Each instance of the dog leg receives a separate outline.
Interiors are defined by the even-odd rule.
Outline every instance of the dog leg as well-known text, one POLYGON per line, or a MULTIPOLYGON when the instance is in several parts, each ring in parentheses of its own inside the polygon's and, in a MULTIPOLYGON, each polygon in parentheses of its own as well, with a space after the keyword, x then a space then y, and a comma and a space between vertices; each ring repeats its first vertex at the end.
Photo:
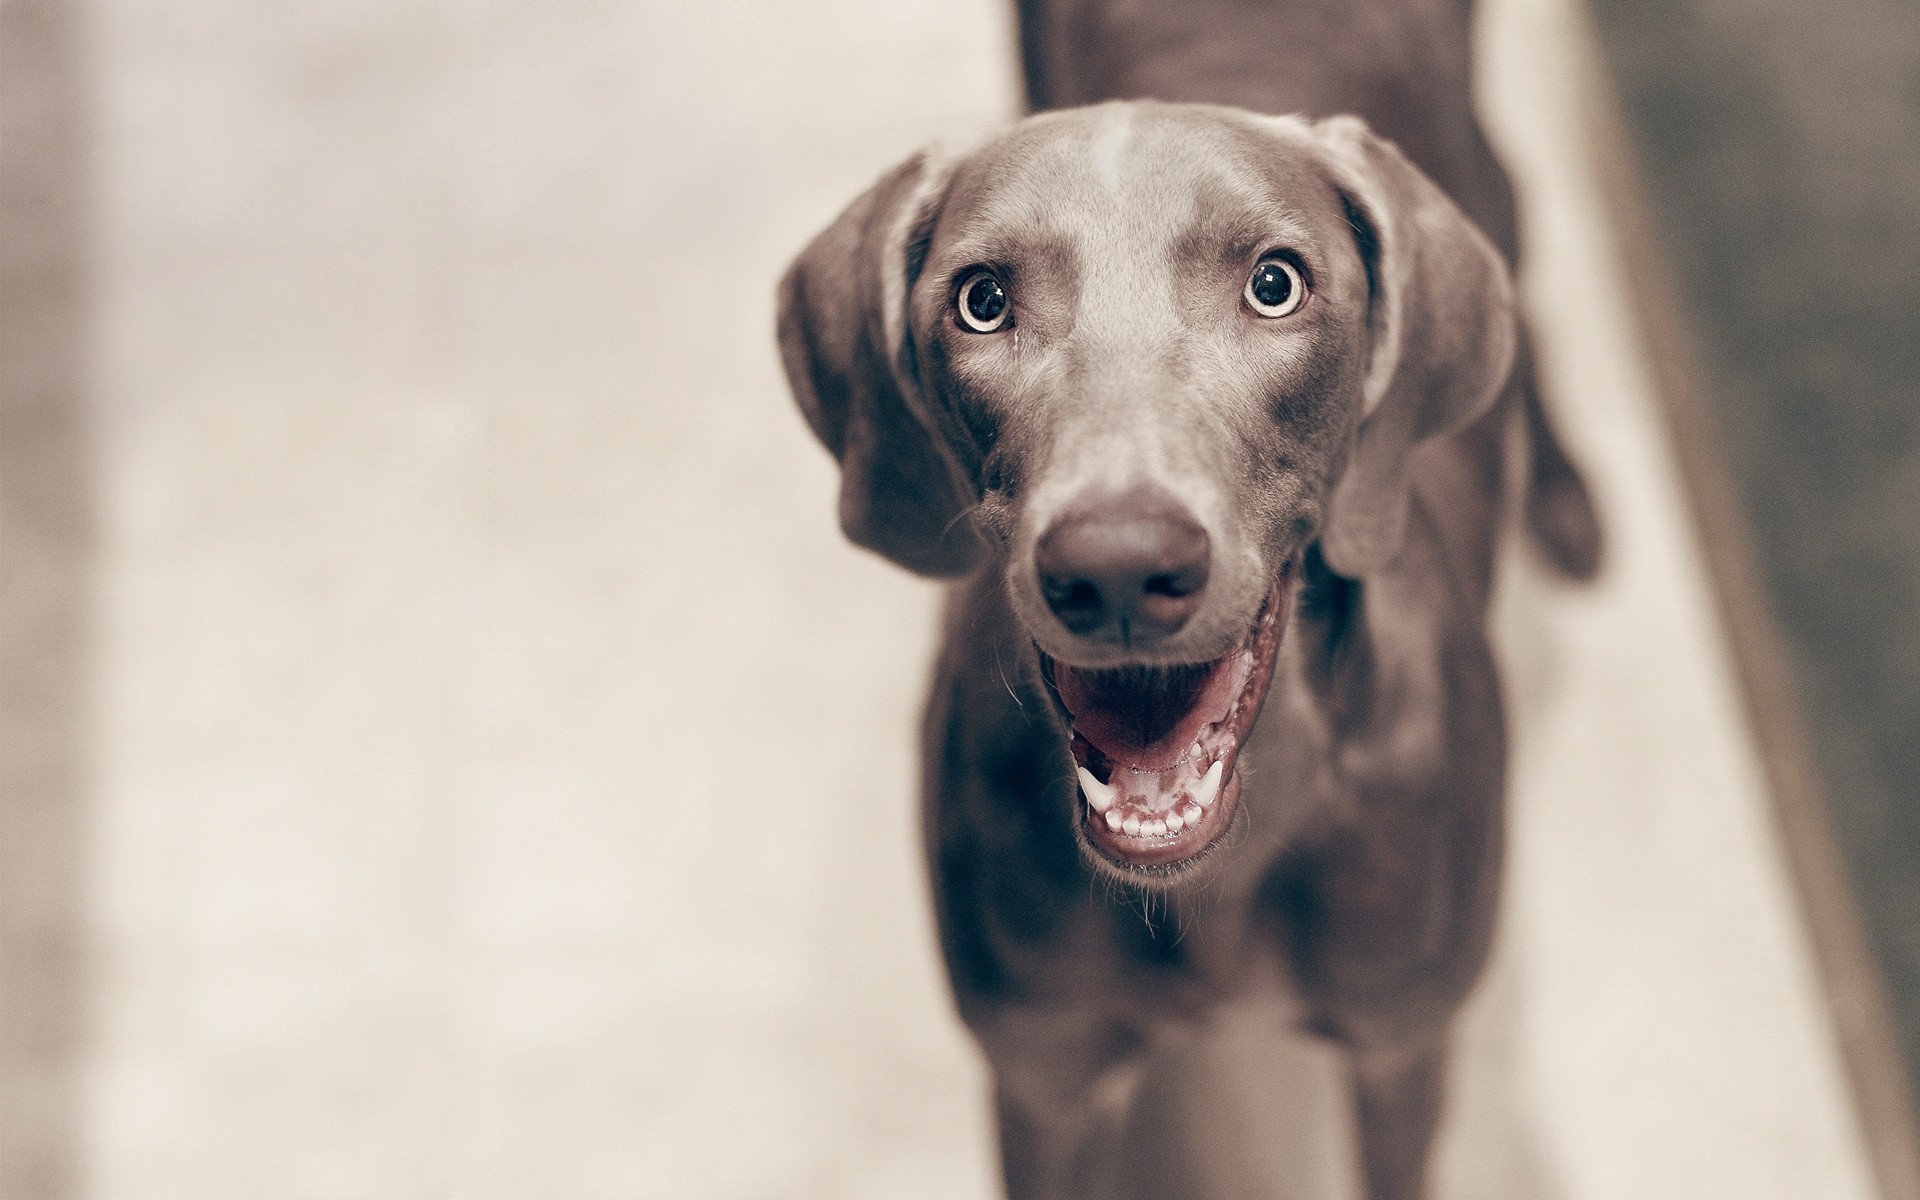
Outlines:
POLYGON ((1444 1084, 1444 1049, 1438 1047, 1414 1053, 1357 1051, 1352 1057, 1355 1105, 1368 1200, 1420 1200, 1424 1197, 1427 1160, 1440 1113, 1444 1084))
POLYGON ((1058 1078, 1041 1087, 1029 1086, 1016 1091, 1003 1080, 996 1096, 1005 1186, 1009 1200, 1119 1200, 1122 1134, 1145 1070, 1144 1060, 1130 1056, 1085 1079, 1058 1078))
POLYGON ((1482 797, 1477 831, 1440 820, 1429 827, 1413 816, 1376 838, 1356 838, 1317 863, 1296 863, 1295 873, 1271 894, 1286 916, 1297 981, 1312 1010, 1307 1026, 1344 1044, 1350 1066, 1355 1119, 1369 1200, 1422 1200, 1427 1157, 1442 1107, 1445 1049, 1453 1019, 1485 962, 1498 877, 1499 812, 1493 797, 1482 797))

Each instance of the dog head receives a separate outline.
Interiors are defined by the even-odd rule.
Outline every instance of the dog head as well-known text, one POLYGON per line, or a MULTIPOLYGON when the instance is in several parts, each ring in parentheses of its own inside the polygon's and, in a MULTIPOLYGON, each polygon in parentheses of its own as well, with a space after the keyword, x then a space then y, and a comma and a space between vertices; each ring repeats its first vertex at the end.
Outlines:
POLYGON ((1407 523, 1409 458, 1422 441, 1462 427, 1489 407, 1510 369, 1515 337, 1507 270, 1487 240, 1398 150, 1349 117, 1311 123, 1208 106, 1129 102, 1034 116, 965 155, 919 154, 884 177, 808 247, 781 283, 780 340, 790 383, 812 427, 841 463, 840 521, 851 540, 934 577, 998 569, 1067 727, 1084 797, 1084 844, 1112 868, 1166 872, 1197 859, 1229 827, 1238 800, 1237 753, 1261 707, 1289 621, 1300 557, 1315 543, 1332 570, 1355 579, 1392 567, 1407 523))

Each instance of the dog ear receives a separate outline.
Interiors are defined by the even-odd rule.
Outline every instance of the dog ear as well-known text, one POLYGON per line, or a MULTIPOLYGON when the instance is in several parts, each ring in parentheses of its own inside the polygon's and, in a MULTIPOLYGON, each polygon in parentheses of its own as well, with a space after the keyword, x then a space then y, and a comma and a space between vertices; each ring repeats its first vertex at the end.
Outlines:
POLYGON ((969 572, 981 558, 982 546, 964 515, 974 500, 973 489, 930 415, 917 378, 907 321, 907 304, 950 173, 950 166, 921 153, 888 173, 804 249, 779 286, 778 340, 790 388, 814 432, 841 464, 839 518, 848 539, 924 576, 957 576, 969 572))
POLYGON ((1344 471, 1333 488, 1321 541, 1326 559, 1342 576, 1361 577, 1390 561, 1400 549, 1407 519, 1409 458, 1422 441, 1460 429, 1489 410, 1511 371, 1517 336, 1511 283, 1505 261, 1474 223, 1395 147, 1353 117, 1319 121, 1313 129, 1328 152, 1369 280, 1369 353, 1361 421, 1344 471))

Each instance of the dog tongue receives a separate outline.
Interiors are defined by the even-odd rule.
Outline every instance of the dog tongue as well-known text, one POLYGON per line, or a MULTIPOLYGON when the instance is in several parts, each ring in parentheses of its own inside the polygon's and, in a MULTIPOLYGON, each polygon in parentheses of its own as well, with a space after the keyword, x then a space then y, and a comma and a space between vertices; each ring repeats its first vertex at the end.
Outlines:
POLYGON ((1236 693, 1236 672, 1229 667, 1241 656, 1235 653, 1213 663, 1171 668, 1082 671, 1060 664, 1054 670, 1054 685, 1063 705, 1072 716, 1075 731, 1116 763, 1154 771, 1173 765, 1190 748, 1204 727, 1226 718, 1236 693))

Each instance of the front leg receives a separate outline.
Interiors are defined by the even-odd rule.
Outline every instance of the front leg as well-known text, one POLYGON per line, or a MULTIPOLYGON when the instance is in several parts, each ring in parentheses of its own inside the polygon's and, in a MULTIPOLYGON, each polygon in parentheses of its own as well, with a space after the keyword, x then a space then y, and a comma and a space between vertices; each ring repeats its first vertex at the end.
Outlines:
POLYGON ((1001 1024, 1023 1026, 1015 1036, 987 1034, 981 1042, 995 1062, 996 1102, 1006 1194, 1010 1200, 1115 1200, 1122 1195, 1120 1174, 1124 1130, 1146 1069, 1145 1041, 1127 1028, 1095 1017, 1066 1013, 1044 1016, 1020 1014, 1001 1024))
MULTIPOLYGON (((1441 1102, 1447 1041, 1453 1018, 1480 974, 1490 949, 1504 846, 1505 723, 1494 665, 1471 594, 1456 586, 1438 552, 1447 542, 1424 501, 1413 510, 1408 542, 1396 569, 1362 585, 1321 574, 1317 604, 1303 601, 1303 641, 1314 647, 1308 674, 1327 723, 1331 791, 1324 825, 1301 840, 1263 881, 1259 907, 1285 953, 1314 1030, 1344 1045, 1349 1059, 1356 1119, 1370 1200, 1420 1200, 1441 1102)), ((1429 481, 1443 495, 1473 472, 1429 481)))
POLYGON ((959 592, 948 622, 965 634, 947 643, 932 690, 924 733, 927 850, 942 949, 957 1006, 993 1068, 1006 1192, 1012 1200, 1104 1200, 1114 1194, 1116 1149, 1148 1056, 1148 1030, 1135 1018, 1146 981, 1127 970, 1142 935, 1104 904, 1072 832, 1079 799, 1063 730, 1053 718, 1026 645, 1000 600, 995 577, 959 592))
POLYGON ((1369 1200, 1419 1200, 1424 1196, 1427 1159, 1440 1114, 1447 1042, 1453 1018, 1482 969, 1491 938, 1502 834, 1497 789, 1474 798, 1455 794, 1375 809, 1364 831, 1348 831, 1309 853, 1299 855, 1270 881, 1264 900, 1278 919, 1313 1026, 1343 1045, 1348 1057, 1360 1145, 1369 1200))
POLYGON ((1445 1046, 1443 1035, 1435 1044, 1422 1048, 1355 1047, 1350 1054, 1356 1113, 1367 1196, 1372 1200, 1418 1200, 1425 1195, 1425 1179, 1431 1144, 1438 1125, 1444 1088, 1445 1046))

